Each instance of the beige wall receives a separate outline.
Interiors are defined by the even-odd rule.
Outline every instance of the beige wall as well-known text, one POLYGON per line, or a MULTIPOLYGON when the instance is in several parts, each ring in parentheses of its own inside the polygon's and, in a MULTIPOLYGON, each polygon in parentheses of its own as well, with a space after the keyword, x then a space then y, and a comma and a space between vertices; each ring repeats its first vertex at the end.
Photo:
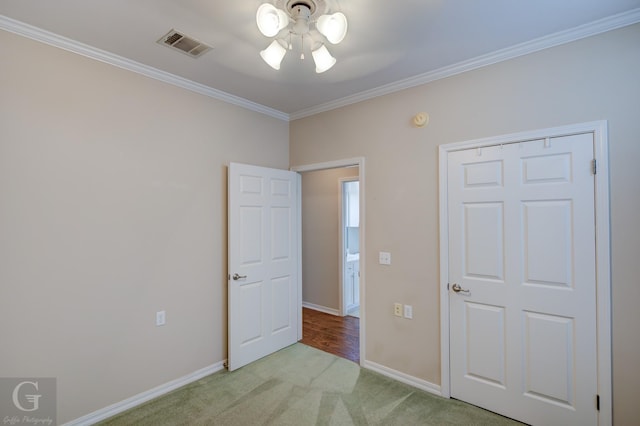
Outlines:
POLYGON ((302 173, 302 280, 303 302, 339 311, 340 271, 339 265, 340 249, 339 227, 340 217, 339 202, 340 198, 339 183, 339 178, 358 176, 358 167, 352 167, 315 171, 302 173))
POLYGON ((366 356, 369 360, 436 384, 440 384, 438 206, 438 145, 522 131, 603 119, 609 121, 612 255, 614 415, 616 425, 634 424, 640 415, 636 397, 640 379, 637 361, 640 357, 640 334, 636 331, 640 320, 640 261, 640 229, 638 225, 640 206, 640 119, 640 24, 618 30, 364 102, 291 122, 291 166, 365 156, 366 210, 366 356), (396 301, 413 304, 413 321, 394 318, 391 305, 396 301), (432 119, 428 127, 421 129, 411 127, 411 116, 420 111, 427 111, 432 119), (378 266, 377 257, 380 250, 392 252, 392 266, 378 266))
POLYGON ((71 53, 0 31, 0 204, 0 376, 58 377, 58 421, 66 422, 226 359, 226 164, 235 161, 280 168, 288 168, 288 123, 274 119, 71 53), (155 311, 166 310, 167 325, 155 328, 155 311))
POLYGON ((226 163, 236 161, 281 168, 345 158, 366 156, 367 250, 367 359, 434 383, 440 383, 438 287, 437 145, 506 133, 601 119, 609 120, 611 178, 614 411, 616 425, 633 424, 640 415, 635 395, 640 383, 640 334, 635 330, 639 321, 640 231, 637 224, 640 207, 640 142, 640 83, 640 24, 291 123, 291 151, 286 123, 1 31, 0 55, 3 59, 0 83, 0 376, 58 376, 59 421, 66 422, 226 358, 226 163), (393 318, 391 307, 394 301, 414 304, 414 321, 393 318), (432 115, 428 128, 412 128, 410 118, 423 109, 432 115), (393 265, 383 268, 376 263, 378 250, 392 251, 393 265), (167 310, 167 326, 158 328, 153 325, 156 310, 167 310))

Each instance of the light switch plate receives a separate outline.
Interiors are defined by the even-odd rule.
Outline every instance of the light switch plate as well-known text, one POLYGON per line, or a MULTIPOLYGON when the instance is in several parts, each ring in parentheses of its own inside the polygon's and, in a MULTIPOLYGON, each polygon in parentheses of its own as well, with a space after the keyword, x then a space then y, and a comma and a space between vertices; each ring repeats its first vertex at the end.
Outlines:
POLYGON ((408 319, 412 319, 413 318, 412 307, 411 305, 404 305, 404 318, 408 319))
POLYGON ((165 325, 166 321, 166 311, 162 310, 164 311, 160 311, 156 312, 156 326, 161 326, 165 325))

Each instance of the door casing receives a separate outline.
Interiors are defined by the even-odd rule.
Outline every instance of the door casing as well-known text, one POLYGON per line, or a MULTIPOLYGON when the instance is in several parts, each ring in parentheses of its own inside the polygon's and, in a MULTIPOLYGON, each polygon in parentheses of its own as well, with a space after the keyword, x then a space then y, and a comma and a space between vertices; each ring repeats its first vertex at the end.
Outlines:
POLYGON ((598 420, 600 425, 612 425, 612 419, 611 310, 610 243, 609 186, 607 121, 597 121, 491 137, 443 145, 439 146, 439 189, 440 221, 440 301, 441 323, 441 395, 450 398, 450 390, 449 301, 450 293, 447 288, 449 283, 449 258, 447 180, 448 168, 448 153, 464 149, 484 147, 555 136, 563 136, 580 133, 590 132, 594 134, 594 156, 597 166, 595 177, 595 219, 596 241, 596 279, 597 321, 598 393, 600 401, 598 420))

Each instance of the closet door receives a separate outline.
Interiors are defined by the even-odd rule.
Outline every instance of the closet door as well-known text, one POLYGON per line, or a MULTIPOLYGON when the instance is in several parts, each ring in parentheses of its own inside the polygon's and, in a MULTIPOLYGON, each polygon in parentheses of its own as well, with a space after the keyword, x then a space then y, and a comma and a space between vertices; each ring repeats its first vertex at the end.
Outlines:
POLYGON ((592 133, 575 135, 452 152, 448 156, 450 359, 451 396, 530 424, 597 424, 596 394, 597 390, 596 301, 594 176, 592 170, 594 146, 592 133))

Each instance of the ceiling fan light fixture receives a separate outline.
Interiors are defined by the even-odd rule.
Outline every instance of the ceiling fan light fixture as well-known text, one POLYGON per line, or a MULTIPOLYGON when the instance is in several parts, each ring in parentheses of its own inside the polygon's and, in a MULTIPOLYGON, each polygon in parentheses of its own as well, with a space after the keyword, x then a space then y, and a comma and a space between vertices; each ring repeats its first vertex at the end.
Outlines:
POLYGON ((329 52, 324 44, 315 50, 311 52, 316 66, 316 73, 322 73, 326 71, 335 65, 336 60, 329 52))
POLYGON ((341 12, 331 13, 328 9, 325 0, 275 0, 259 5, 256 15, 256 22, 261 33, 266 36, 275 38, 267 48, 259 53, 263 60, 273 68, 279 70, 287 48, 292 49, 291 37, 299 37, 301 47, 300 58, 304 59, 305 40, 310 40, 316 73, 322 73, 335 66, 336 60, 325 47, 326 43, 337 44, 343 40, 347 32, 347 17, 341 12), (280 6, 284 6, 285 10, 280 10, 280 6), (288 33, 288 43, 287 36, 285 29, 288 33))
POLYGON ((287 51, 285 47, 277 40, 274 40, 266 49, 260 52, 260 55, 265 62, 270 66, 276 70, 280 70, 280 65, 287 51))
POLYGON ((262 34, 267 37, 274 37, 289 24, 289 20, 285 12, 268 3, 264 3, 257 9, 256 18, 257 26, 262 34))
POLYGON ((316 26, 319 32, 326 37, 329 42, 333 44, 337 44, 341 42, 346 35, 348 26, 346 17, 342 12, 338 12, 331 15, 323 15, 319 17, 316 26))

